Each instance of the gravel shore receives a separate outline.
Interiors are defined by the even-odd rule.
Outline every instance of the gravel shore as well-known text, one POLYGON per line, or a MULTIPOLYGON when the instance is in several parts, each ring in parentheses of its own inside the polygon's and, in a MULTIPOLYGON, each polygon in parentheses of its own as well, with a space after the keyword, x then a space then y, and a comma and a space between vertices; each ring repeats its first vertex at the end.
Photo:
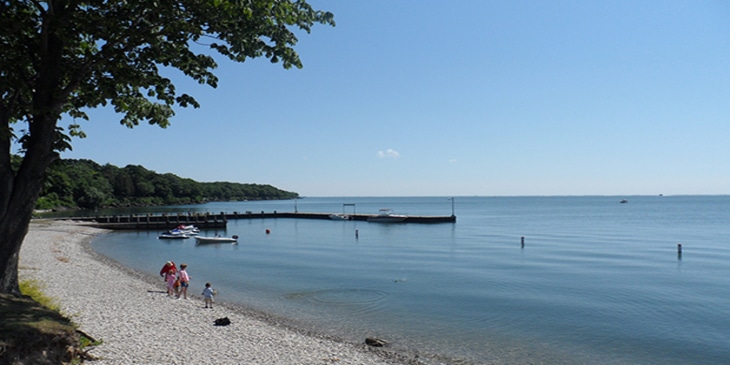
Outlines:
POLYGON ((205 309, 199 294, 186 300, 167 297, 161 279, 132 271, 93 252, 88 245, 93 236, 106 231, 67 221, 42 221, 33 221, 20 253, 20 278, 39 280, 47 296, 57 299, 63 313, 79 325, 80 330, 103 343, 88 352, 100 358, 94 365, 131 364, 355 364, 379 365, 418 364, 417 360, 360 344, 354 344, 297 329, 236 306, 218 303, 214 309, 205 309), (214 326, 214 320, 227 316, 232 323, 227 326, 214 326))

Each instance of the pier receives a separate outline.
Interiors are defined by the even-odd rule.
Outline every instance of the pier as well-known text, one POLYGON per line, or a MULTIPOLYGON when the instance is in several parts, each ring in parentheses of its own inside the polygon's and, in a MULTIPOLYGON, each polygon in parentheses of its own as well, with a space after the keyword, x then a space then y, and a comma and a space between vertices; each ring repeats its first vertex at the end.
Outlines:
MULTIPOLYGON (((330 218, 331 213, 283 212, 255 212, 248 211, 228 213, 224 212, 216 213, 156 214, 117 216, 81 217, 72 218, 73 220, 89 222, 94 222, 96 227, 118 230, 168 230, 180 225, 194 225, 202 229, 219 228, 225 228, 229 220, 252 219, 314 219, 335 221, 330 218)), ((395 224, 417 223, 421 224, 456 223, 456 216, 409 216, 403 221, 395 224)), ((367 221, 368 218, 378 216, 375 214, 348 214, 349 220, 358 221, 367 221)))

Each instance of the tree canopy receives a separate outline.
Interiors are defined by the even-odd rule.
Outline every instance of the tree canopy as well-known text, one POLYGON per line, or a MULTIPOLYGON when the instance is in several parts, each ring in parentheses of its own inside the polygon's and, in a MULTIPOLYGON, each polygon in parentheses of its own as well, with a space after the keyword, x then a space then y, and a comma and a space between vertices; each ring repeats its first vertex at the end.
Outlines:
POLYGON ((80 121, 89 119, 85 111, 91 108, 110 106, 120 114, 120 124, 133 128, 141 122, 167 127, 176 107, 199 106, 194 97, 177 91, 174 84, 160 71, 176 69, 199 83, 215 87, 218 81, 213 71, 217 66, 212 54, 219 54, 235 62, 243 62, 251 58, 263 57, 286 68, 303 66, 294 48, 297 42, 296 32, 309 32, 315 24, 335 25, 331 12, 316 10, 303 0, 187 0, 165 1, 135 0, 112 1, 104 0, 0 0, 0 136, 0 292, 17 292, 17 263, 19 250, 28 228, 34 206, 44 184, 47 169, 61 151, 71 148, 71 137, 84 137, 81 125, 76 123, 63 127, 57 124, 64 115, 80 121), (13 169, 11 150, 16 143, 21 147, 22 163, 13 169))
POLYGON ((208 201, 227 201, 292 199, 298 197, 296 193, 284 191, 267 184, 260 184, 224 182, 198 182, 188 178, 183 178, 171 173, 160 174, 138 165, 128 165, 122 168, 109 164, 102 165, 90 160, 65 159, 54 162, 48 172, 48 178, 37 204, 36 209, 53 209, 61 207, 67 208, 94 209, 105 207, 147 206, 201 203, 208 201))

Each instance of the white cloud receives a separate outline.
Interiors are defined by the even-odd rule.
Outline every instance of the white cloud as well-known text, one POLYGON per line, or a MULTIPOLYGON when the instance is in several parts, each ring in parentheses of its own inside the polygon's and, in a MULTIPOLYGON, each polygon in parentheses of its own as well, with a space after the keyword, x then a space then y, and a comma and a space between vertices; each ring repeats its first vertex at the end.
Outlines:
POLYGON ((388 149, 384 151, 378 151, 378 157, 381 158, 398 158, 400 153, 392 149, 388 149))

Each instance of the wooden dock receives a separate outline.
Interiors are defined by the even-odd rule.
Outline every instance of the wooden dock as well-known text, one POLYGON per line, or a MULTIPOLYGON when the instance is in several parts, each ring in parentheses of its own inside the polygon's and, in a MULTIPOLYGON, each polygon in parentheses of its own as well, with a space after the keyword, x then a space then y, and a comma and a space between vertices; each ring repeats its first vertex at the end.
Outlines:
MULTIPOLYGON (((229 220, 252 219, 275 219, 279 218, 296 219, 308 219, 331 220, 330 213, 284 212, 255 212, 248 211, 228 213, 222 212, 217 214, 211 213, 179 214, 155 214, 120 216, 78 217, 72 219, 80 221, 94 222, 97 227, 119 230, 168 230, 181 225, 194 225, 202 229, 215 228, 225 228, 229 220)), ((446 223, 456 223, 456 215, 449 216, 408 216, 404 221, 396 224, 411 223, 427 224, 446 223)), ((377 214, 348 214, 350 220, 359 221, 366 221, 377 214)))
POLYGON ((157 215, 153 214, 121 216, 110 216, 88 217, 74 218, 74 220, 93 222, 95 226, 102 228, 118 230, 157 230, 164 231, 172 229, 180 225, 193 225, 200 228, 225 228, 227 224, 227 219, 225 214, 214 214, 207 213, 203 214, 161 214, 157 215))

